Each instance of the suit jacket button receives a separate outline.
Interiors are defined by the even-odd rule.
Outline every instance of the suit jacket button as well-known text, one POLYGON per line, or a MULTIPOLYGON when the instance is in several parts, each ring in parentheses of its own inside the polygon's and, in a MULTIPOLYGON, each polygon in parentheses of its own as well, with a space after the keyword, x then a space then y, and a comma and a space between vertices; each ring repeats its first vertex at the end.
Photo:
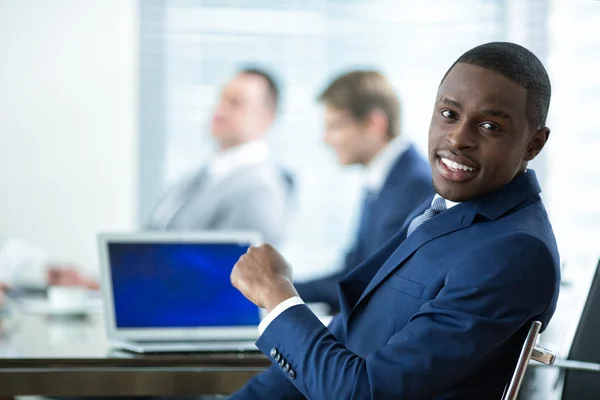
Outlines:
POLYGON ((288 373, 290 370, 290 364, 286 362, 284 366, 283 367, 284 372, 288 373))
POLYGON ((278 362, 279 362, 282 358, 281 354, 278 353, 274 358, 275 361, 278 362))
POLYGON ((270 351, 270 357, 275 358, 278 354, 278 350, 276 348, 272 348, 270 351))
POLYGON ((286 363, 286 360, 282 357, 280 361, 279 360, 279 365, 282 369, 286 363))
POLYGON ((288 373, 288 377, 292 380, 295 379, 296 375, 295 371, 291 369, 290 369, 288 373))

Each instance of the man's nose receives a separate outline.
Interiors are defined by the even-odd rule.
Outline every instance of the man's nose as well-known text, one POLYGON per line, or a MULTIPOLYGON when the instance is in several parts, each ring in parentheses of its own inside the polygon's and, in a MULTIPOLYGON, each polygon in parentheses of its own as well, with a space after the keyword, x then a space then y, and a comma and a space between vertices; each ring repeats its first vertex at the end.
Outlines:
POLYGON ((466 151, 472 150, 477 147, 477 143, 476 138, 477 132, 474 131, 471 125, 468 121, 463 121, 453 127, 455 128, 447 137, 448 141, 454 149, 466 151))

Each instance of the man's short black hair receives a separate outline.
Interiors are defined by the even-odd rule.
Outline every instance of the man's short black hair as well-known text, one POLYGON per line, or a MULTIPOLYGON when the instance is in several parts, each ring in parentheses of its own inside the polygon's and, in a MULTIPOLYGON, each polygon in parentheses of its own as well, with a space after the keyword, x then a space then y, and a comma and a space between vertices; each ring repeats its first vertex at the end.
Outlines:
POLYGON ((247 74, 256 75, 262 78, 266 81, 269 95, 269 99, 274 110, 278 109, 279 98, 280 94, 278 85, 275 78, 270 73, 265 70, 261 68, 255 67, 247 67, 240 70, 239 73, 243 74, 247 74))
POLYGON ((460 63, 472 65, 492 70, 514 81, 526 90, 528 94, 528 112, 530 122, 536 130, 545 126, 551 95, 551 84, 546 70, 541 62, 531 51, 517 44, 506 42, 492 42, 475 47, 463 54, 450 68, 444 77, 444 79, 456 64, 460 63))

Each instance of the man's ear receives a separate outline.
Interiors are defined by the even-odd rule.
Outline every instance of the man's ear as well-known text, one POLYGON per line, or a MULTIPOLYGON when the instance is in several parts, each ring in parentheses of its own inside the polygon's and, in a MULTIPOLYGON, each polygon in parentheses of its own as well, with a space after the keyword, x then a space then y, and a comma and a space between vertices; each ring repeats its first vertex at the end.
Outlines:
POLYGON ((372 135, 387 137, 388 133, 389 125, 387 114, 379 108, 375 108, 369 112, 364 120, 365 122, 365 131, 372 135))
POLYGON ((525 156, 525 161, 530 161, 534 159, 542 150, 546 143, 549 137, 550 133, 550 129, 547 127, 543 127, 535 132, 529 142, 527 150, 525 156))

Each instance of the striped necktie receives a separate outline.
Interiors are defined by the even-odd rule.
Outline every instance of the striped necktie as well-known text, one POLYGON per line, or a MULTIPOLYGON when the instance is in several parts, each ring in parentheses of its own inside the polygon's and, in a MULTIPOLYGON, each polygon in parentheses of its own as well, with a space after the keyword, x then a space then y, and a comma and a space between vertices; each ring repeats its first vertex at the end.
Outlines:
POLYGON ((445 199, 439 196, 436 196, 432 203, 430 208, 428 209, 422 214, 414 218, 409 225, 407 232, 407 237, 416 229, 422 224, 436 215, 443 211, 447 209, 445 199))

